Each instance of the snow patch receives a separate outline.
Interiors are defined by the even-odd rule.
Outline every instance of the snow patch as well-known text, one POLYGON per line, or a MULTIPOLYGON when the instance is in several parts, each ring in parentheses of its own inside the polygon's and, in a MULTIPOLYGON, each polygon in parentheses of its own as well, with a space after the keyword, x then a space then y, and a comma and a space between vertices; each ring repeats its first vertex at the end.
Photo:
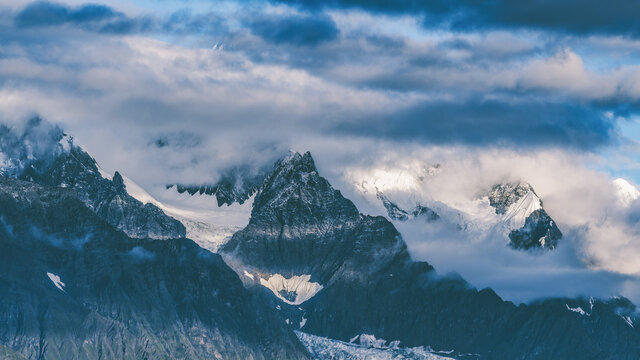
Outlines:
POLYGON ((380 349, 388 347, 386 345, 387 341, 383 339, 378 339, 374 336, 376 335, 365 334, 361 334, 360 336, 359 334, 359 342, 361 346, 376 348, 380 349))
POLYGON ((157 201, 157 200, 136 183, 127 177, 122 174, 122 177, 127 193, 136 199, 144 204, 150 203, 157 206, 161 203, 157 201))
POLYGON ((630 317, 628 316, 624 316, 620 315, 623 320, 630 326, 633 328, 634 328, 633 322, 632 321, 630 317))
POLYGON ((570 308, 568 304, 565 304, 568 310, 569 310, 573 312, 580 313, 578 314, 583 315, 590 316, 590 314, 588 314, 580 307, 572 308, 571 306, 570 308))
POLYGON ((279 274, 274 274, 267 279, 261 278, 260 283, 271 290, 276 296, 286 303, 293 305, 298 305, 303 303, 311 298, 324 287, 318 283, 310 281, 311 275, 305 275, 293 276, 288 279, 279 274))
MULTIPOLYGON (((399 348, 400 347, 377 348, 367 347, 355 344, 309 334, 299 331, 295 331, 295 334, 311 354, 314 359, 321 360, 367 360, 371 359, 382 360, 407 359, 424 360, 454 360, 449 357, 444 357, 433 353, 433 350, 429 347, 399 348)), ((394 342, 396 346, 399 344, 394 342)))
POLYGON ((57 288, 64 292, 65 283, 61 281, 61 279, 58 275, 48 272, 47 271, 47 275, 49 278, 57 288))
POLYGON ((568 304, 565 304, 565 305, 569 311, 575 312, 581 315, 587 316, 591 316, 592 312, 593 313, 594 300, 592 297, 589 299, 590 309, 589 313, 588 313, 585 311, 579 306, 575 308, 570 307, 568 304))
POLYGON ((308 320, 304 317, 302 317, 299 328, 302 329, 300 328, 304 327, 307 321, 308 320))
POLYGON ((245 270, 244 271, 244 275, 252 280, 254 280, 254 275, 251 274, 245 270))
POLYGON ((200 195, 179 194, 174 191, 169 190, 163 195, 170 195, 174 198, 178 196, 179 205, 170 205, 157 199, 132 180, 123 175, 123 181, 129 194, 139 201, 145 204, 150 203, 158 207, 168 215, 180 221, 186 227, 186 237, 195 241, 198 245, 210 251, 215 252, 230 239, 233 234, 240 230, 248 224, 255 194, 242 204, 235 203, 230 206, 225 205, 218 207, 215 203, 215 199, 207 195, 199 196, 200 195))
POLYGON ((519 229, 523 227, 527 218, 535 211, 542 208, 541 201, 533 191, 529 191, 526 195, 521 198, 515 203, 510 206, 505 213, 504 220, 508 227, 512 230, 519 229))

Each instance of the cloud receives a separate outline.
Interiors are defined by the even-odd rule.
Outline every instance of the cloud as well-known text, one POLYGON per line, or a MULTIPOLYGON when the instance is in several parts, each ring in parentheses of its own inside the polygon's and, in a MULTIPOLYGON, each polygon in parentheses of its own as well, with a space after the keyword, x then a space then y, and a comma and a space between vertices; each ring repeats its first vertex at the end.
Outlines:
POLYGON ((83 29, 103 33, 121 34, 145 31, 151 27, 152 23, 151 19, 145 18, 132 18, 128 17, 123 13, 116 11, 112 8, 105 5, 88 4, 76 7, 71 7, 56 3, 44 1, 29 4, 17 14, 14 19, 14 24, 20 28, 32 28, 71 25, 79 27, 83 29))
POLYGON ((396 224, 415 259, 429 261, 440 273, 457 272, 477 287, 491 287, 508 300, 525 301, 547 296, 593 296, 605 298, 622 294, 636 302, 640 301, 637 290, 640 273, 640 241, 636 215, 640 202, 626 207, 618 201, 616 190, 607 174, 590 169, 594 156, 558 149, 543 149, 519 151, 493 147, 471 148, 464 146, 427 146, 407 143, 403 145, 384 142, 373 145, 363 141, 360 145, 332 143, 317 146, 315 152, 321 172, 365 213, 384 216, 386 212, 374 194, 363 194, 361 185, 364 180, 384 190, 386 195, 403 205, 418 202, 445 203, 472 216, 474 208, 468 204, 497 183, 523 180, 529 182, 543 201, 546 210, 559 226, 564 235, 554 252, 528 253, 511 249, 504 238, 484 232, 482 237, 473 231, 460 231, 455 225, 442 221, 428 223, 420 221, 396 224), (438 173, 426 171, 435 164, 440 164, 438 173), (334 169, 340 163, 348 164, 343 168, 334 169))
POLYGON ((172 147, 185 149, 194 148, 199 146, 203 143, 203 138, 199 135, 194 133, 184 132, 176 132, 178 133, 161 134, 156 138, 152 140, 149 144, 158 148, 168 147, 172 147))
POLYGON ((135 246, 130 250, 126 253, 129 257, 130 256, 135 259, 141 261, 146 261, 155 259, 155 254, 141 246, 135 246))
POLYGON ((420 103, 402 110, 381 116, 368 117, 360 120, 337 124, 329 131, 339 133, 345 132, 356 135, 380 137, 405 141, 416 141, 435 144, 465 144, 481 146, 494 145, 514 147, 553 146, 592 149, 613 143, 617 140, 614 123, 599 110, 589 107, 543 101, 516 101, 471 99, 460 101, 441 101, 420 103))
MULTIPOLYGON (((61 125, 96 158, 107 172, 118 170, 161 199, 167 183, 213 183, 224 169, 241 164, 260 167, 290 148, 300 151, 312 150, 321 173, 366 212, 376 214, 340 181, 342 175, 360 164, 387 161, 398 164, 415 158, 440 163, 451 171, 431 192, 452 197, 469 196, 503 177, 523 177, 532 183, 566 236, 558 252, 548 258, 517 253, 502 244, 471 243, 445 228, 402 229, 414 257, 434 263, 441 272, 457 271, 478 286, 493 286, 510 299, 529 299, 535 295, 633 293, 637 233, 632 210, 617 209, 612 203, 607 175, 593 170, 597 150, 626 152, 624 135, 619 132, 619 123, 637 112, 633 104, 640 98, 637 63, 631 55, 639 45, 628 39, 558 37, 556 33, 479 26, 461 31, 450 28, 421 28, 421 11, 401 16, 406 2, 379 2, 377 14, 354 11, 299 12, 285 6, 247 8, 241 4, 232 11, 203 13, 181 10, 159 14, 148 9, 141 18, 104 6, 86 10, 89 5, 53 7, 52 18, 32 16, 35 25, 20 24, 18 20, 33 4, 0 14, 0 77, 0 120, 27 119, 34 113, 61 125), (116 31, 104 26, 130 20, 139 25, 116 31), (616 49, 622 65, 613 64, 607 47, 616 49), (597 49, 598 58, 583 49, 597 49), (618 234, 612 241, 607 234, 618 234)), ((444 15, 454 11, 444 6, 444 15)))
POLYGON ((588 1, 566 0, 553 1, 545 0, 531 0, 524 3, 504 0, 494 1, 479 1, 467 0, 405 1, 397 0, 387 1, 341 0, 322 1, 314 0, 276 0, 276 2, 313 9, 361 9, 375 13, 390 14, 411 14, 424 16, 424 27, 444 26, 460 30, 519 28, 539 29, 577 34, 615 34, 635 36, 640 35, 640 21, 635 14, 640 13, 640 3, 623 0, 616 0, 605 3, 595 0, 588 1))
POLYGON ((220 17, 212 13, 193 14, 189 9, 176 10, 167 16, 151 15, 130 16, 107 5, 89 4, 75 6, 45 1, 38 1, 30 3, 13 15, 13 25, 19 29, 31 29, 59 27, 64 26, 101 34, 120 35, 147 33, 176 35, 215 34, 224 34, 226 30, 226 25, 220 17))
POLYGON ((248 22, 248 26, 252 33, 259 36, 268 41, 275 44, 288 44, 300 46, 314 46, 324 42, 335 40, 339 33, 339 31, 332 19, 324 14, 316 15, 259 16, 251 18, 248 22))

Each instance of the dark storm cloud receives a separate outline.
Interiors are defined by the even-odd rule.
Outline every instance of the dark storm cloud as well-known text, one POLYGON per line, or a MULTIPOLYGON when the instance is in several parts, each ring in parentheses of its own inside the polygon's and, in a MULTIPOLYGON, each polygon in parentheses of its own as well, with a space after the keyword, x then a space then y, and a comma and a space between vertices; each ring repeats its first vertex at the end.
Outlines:
MULTIPOLYGON (((258 11, 254 8, 244 8, 234 15, 202 14, 182 9, 167 15, 151 15, 135 18, 107 6, 90 4, 70 6, 47 2, 35 2, 12 14, 13 45, 0 48, 0 60, 5 53, 4 72, 0 71, 0 82, 23 84, 54 90, 66 86, 69 91, 98 96, 132 91, 109 108, 119 117, 135 119, 138 124, 153 124, 164 118, 168 124, 180 118, 207 126, 212 120, 237 128, 244 126, 254 132, 255 126, 272 120, 275 137, 293 137, 300 131, 314 132, 329 129, 332 134, 356 135, 379 139, 437 144, 501 145, 519 147, 539 147, 552 146, 592 150, 617 142, 616 120, 602 116, 606 110, 627 118, 638 112, 634 106, 622 113, 635 94, 618 78, 619 85, 593 80, 577 54, 553 56, 555 44, 548 45, 548 38, 507 34, 449 33, 426 41, 411 39, 399 32, 369 29, 367 25, 339 28, 346 18, 320 11, 279 14, 258 11), (146 61, 102 64, 97 72, 89 71, 97 58, 131 59, 142 55, 132 48, 141 43, 120 44, 117 36, 102 43, 102 48, 81 53, 76 47, 79 42, 92 43, 96 33, 210 34, 216 31, 224 35, 224 52, 216 47, 213 53, 195 51, 165 65, 150 52, 146 61), (288 94, 287 86, 296 85, 296 79, 286 85, 278 78, 266 96, 224 98, 230 89, 241 89, 238 94, 251 93, 264 87, 264 81, 251 78, 253 72, 264 63, 282 65, 274 75, 301 68, 306 74, 295 94, 288 94), (164 94, 207 94, 212 89, 223 100, 215 107, 200 99, 171 104, 178 96, 160 96, 164 94), (70 44, 72 27, 91 31, 74 33, 77 42, 70 44), (88 59, 81 66, 65 53, 77 53, 76 59, 88 59), (152 63, 163 69, 159 72, 141 65, 152 63), (242 80, 231 85, 225 82, 234 77, 242 80), (599 89, 614 89, 603 95, 599 89), (225 75, 232 72, 236 75, 225 80, 225 75), (375 101, 386 104, 384 110, 375 101), (485 101, 478 99, 509 99, 485 101)), ((144 139, 150 149, 199 147, 198 140, 165 137, 166 133, 156 133, 152 140, 144 139)), ((399 13, 417 9, 423 3, 369 2, 369 9, 387 13, 399 13)), ((449 2, 430 11, 445 14, 458 13, 449 2)), ((200 35, 209 48, 220 39, 200 35)))
POLYGON ((339 33, 337 26, 331 18, 323 14, 316 15, 291 15, 282 17, 270 16, 261 16, 255 17, 249 20, 247 25, 252 33, 263 38, 267 41, 276 44, 280 44, 284 43, 293 45, 304 46, 308 45, 313 46, 318 44, 336 39, 339 33))
POLYGON ((429 27, 447 25, 455 29, 502 28, 514 28, 521 27, 554 30, 578 34, 600 33, 640 36, 640 2, 624 0, 601 1, 597 0, 582 1, 578 0, 530 0, 520 1, 498 0, 493 1, 453 0, 407 0, 376 0, 372 1, 364 0, 274 0, 277 2, 300 6, 311 9, 332 8, 357 8, 378 13, 420 15, 424 16, 424 26, 429 27))
POLYGON ((30 27, 60 25, 66 23, 79 23, 92 22, 124 17, 124 15, 115 11, 109 7, 102 5, 97 5, 91 4, 72 9, 59 4, 47 2, 37 2, 29 5, 18 14, 15 19, 16 25, 22 27, 30 27))
POLYGON ((377 118, 368 118, 363 121, 337 125, 331 131, 406 141, 415 141, 434 144, 463 144, 477 146, 495 145, 514 147, 538 147, 550 146, 583 149, 594 149, 618 141, 614 123, 602 114, 600 110, 584 106, 577 106, 560 103, 548 103, 535 101, 510 103, 499 101, 484 101, 472 100, 463 103, 449 102, 438 102, 418 105, 377 118))
POLYGON ((178 10, 166 17, 159 17, 150 15, 131 17, 108 6, 96 4, 86 4, 74 7, 52 2, 40 1, 29 4, 14 16, 13 23, 17 29, 29 29, 59 26, 69 26, 92 32, 119 35, 152 32, 180 35, 189 34, 209 34, 227 31, 223 19, 211 13, 194 15, 189 9, 178 10))
POLYGON ((17 14, 14 19, 14 24, 19 28, 33 28, 66 25, 72 25, 87 30, 103 33, 123 34, 144 31, 150 28, 154 24, 151 18, 131 18, 120 12, 116 11, 110 7, 104 5, 88 4, 76 7, 70 7, 61 4, 50 2, 42 1, 32 3, 28 5, 17 14))

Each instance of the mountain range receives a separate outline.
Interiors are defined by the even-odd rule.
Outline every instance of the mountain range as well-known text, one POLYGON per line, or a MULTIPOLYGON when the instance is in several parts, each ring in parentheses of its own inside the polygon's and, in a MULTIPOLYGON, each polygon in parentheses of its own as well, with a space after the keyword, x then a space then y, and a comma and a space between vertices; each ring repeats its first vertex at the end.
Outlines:
POLYGON ((532 187, 524 181, 496 184, 474 200, 484 215, 474 217, 449 205, 431 201, 404 203, 382 188, 361 186, 386 211, 388 217, 366 215, 319 173, 311 153, 289 152, 274 164, 255 171, 239 166, 226 172, 217 183, 168 186, 166 190, 210 198, 222 212, 240 205, 249 213, 245 223, 236 223, 224 236, 203 234, 220 230, 219 225, 157 201, 120 173, 106 174, 86 151, 59 128, 35 117, 21 130, 5 126, 0 129, 0 342, 0 355, 9 359, 361 359, 366 358, 469 359, 640 359, 640 332, 635 328, 638 318, 634 304, 627 299, 551 298, 518 305, 502 299, 491 289, 477 289, 457 275, 441 274, 430 263, 414 260, 395 222, 451 222, 461 231, 496 234, 517 251, 553 251, 563 236, 532 187))

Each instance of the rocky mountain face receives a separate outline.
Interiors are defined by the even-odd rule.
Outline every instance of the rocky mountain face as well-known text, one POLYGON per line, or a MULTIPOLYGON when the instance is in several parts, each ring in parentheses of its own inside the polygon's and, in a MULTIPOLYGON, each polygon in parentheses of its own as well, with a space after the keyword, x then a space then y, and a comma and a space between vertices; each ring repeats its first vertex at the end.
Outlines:
MULTIPOLYGON (((412 261, 402 238, 393 225, 383 217, 373 217, 360 214, 352 202, 346 199, 319 175, 310 153, 291 155, 277 163, 273 172, 265 181, 256 195, 249 225, 235 234, 221 250, 228 261, 250 286, 271 278, 276 274, 284 279, 307 276, 309 283, 319 290, 302 303, 293 305, 273 288, 272 300, 288 323, 304 332, 347 342, 359 334, 373 334, 377 337, 399 342, 406 347, 429 346, 437 350, 452 350, 451 356, 459 358, 506 359, 632 359, 640 356, 640 333, 633 327, 637 319, 634 315, 635 308, 626 300, 596 301, 555 299, 528 305, 516 305, 502 300, 490 289, 478 291, 460 278, 440 276, 428 263, 412 261), (576 308, 591 310, 577 313, 576 308)), ((538 235, 538 229, 531 225, 532 239, 538 235)), ((515 200, 508 195, 504 205, 515 200)))
POLYGON ((553 249, 557 246, 558 240, 562 238, 562 234, 553 221, 543 209, 537 209, 526 218, 525 223, 522 228, 509 232, 510 245, 517 249, 523 249, 527 250, 535 248, 553 249))
MULTIPOLYGON (((209 185, 194 185, 176 184, 175 187, 179 193, 187 193, 191 195, 200 194, 215 196, 218 206, 229 205, 236 203, 242 204, 256 192, 268 174, 269 168, 262 168, 255 170, 252 167, 246 166, 236 166, 226 170, 222 173, 220 178, 215 184, 209 185)), ((167 188, 171 188, 175 185, 167 185, 167 188)))
POLYGON ((430 181, 439 175, 442 165, 430 171, 419 172, 419 176, 411 172, 403 172, 387 174, 381 178, 367 177, 356 180, 356 189, 377 208, 381 204, 389 219, 395 223, 420 221, 426 226, 434 225, 454 229, 461 232, 460 236, 487 241, 491 241, 496 238, 504 238, 506 244, 517 250, 529 251, 554 249, 562 238, 562 234, 556 223, 546 211, 541 200, 535 192, 532 186, 526 182, 502 183, 494 185, 491 189, 465 201, 449 201, 446 197, 437 199, 437 194, 429 194, 430 181), (376 204, 371 195, 375 193, 376 204))
MULTIPOLYGON (((0 126, 0 359, 274 359, 399 357, 435 359, 439 355, 461 359, 640 359, 640 333, 635 327, 639 319, 634 305, 624 298, 601 301, 590 299, 551 299, 521 306, 503 300, 490 289, 477 290, 458 276, 440 276, 429 263, 413 261, 402 237, 387 217, 364 215, 318 172, 311 154, 290 153, 265 172, 238 172, 210 188, 181 188, 185 191, 215 195, 219 205, 242 202, 254 195, 249 223, 219 249, 224 258, 203 249, 184 237, 184 226, 150 203, 145 205, 128 194, 124 179, 117 171, 110 180, 104 177, 95 161, 59 129, 35 119, 20 131, 0 126)), ((502 221, 512 247, 520 249, 553 248, 562 235, 529 184, 497 184, 483 200, 489 214, 502 221)), ((380 191, 378 197, 393 220, 442 221, 443 211, 418 202, 415 208, 402 209, 380 191)))
POLYGON ((260 293, 247 291, 238 277, 223 261, 220 256, 202 249, 189 239, 173 239, 162 241, 132 238, 119 231, 89 208, 75 190, 58 187, 50 187, 0 176, 0 302, 0 357, 6 359, 306 359, 309 355, 293 333, 260 293))
POLYGON ((185 227, 178 221, 168 216, 153 204, 144 204, 129 195, 126 190, 121 176, 117 171, 111 180, 103 176, 96 162, 88 153, 78 146, 74 145, 72 138, 64 134, 59 127, 44 123, 40 118, 34 118, 26 124, 22 132, 0 124, 0 152, 3 158, 0 168, 0 174, 49 186, 58 186, 74 190, 78 196, 93 212, 116 228, 135 238, 167 239, 184 237, 186 232, 185 227))
POLYGON ((494 207, 497 214, 505 214, 509 208, 530 192, 535 193, 532 187, 527 183, 508 183, 504 184, 497 184, 492 187, 488 194, 488 198, 491 206, 494 207))
POLYGON ((511 230, 508 235, 510 241, 509 245, 516 249, 528 250, 533 249, 542 249, 553 250, 557 245, 558 241, 562 238, 562 234, 553 220, 546 212, 541 201, 529 183, 519 182, 494 185, 488 195, 490 205, 495 208, 496 214, 502 215, 508 221, 514 221, 516 229, 511 230))
POLYGON ((262 274, 280 274, 286 277, 306 274, 311 275, 311 281, 329 283, 341 277, 358 279, 386 268, 393 262, 407 260, 409 256, 405 245, 396 229, 385 218, 361 215, 354 204, 345 198, 318 174, 312 156, 307 152, 303 156, 295 152, 277 163, 274 171, 265 181, 255 199, 250 221, 246 228, 234 234, 230 241, 220 250, 262 274))
POLYGON ((412 210, 404 210, 390 200, 382 192, 378 192, 376 196, 380 200, 387 211, 388 216, 392 219, 402 221, 406 221, 413 219, 420 218, 428 222, 437 220, 441 217, 435 211, 428 207, 420 204, 417 204, 412 210))

